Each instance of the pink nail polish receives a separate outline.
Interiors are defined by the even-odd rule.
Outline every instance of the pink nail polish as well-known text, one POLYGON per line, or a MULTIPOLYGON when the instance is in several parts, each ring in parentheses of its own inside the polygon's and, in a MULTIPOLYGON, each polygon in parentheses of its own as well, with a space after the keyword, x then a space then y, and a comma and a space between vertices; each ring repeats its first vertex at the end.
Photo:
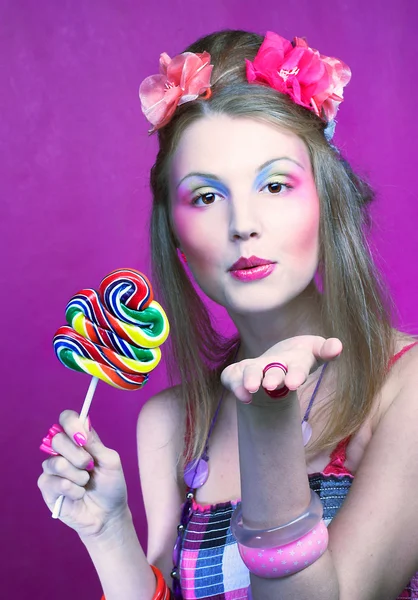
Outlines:
POLYGON ((45 445, 50 447, 51 445, 51 438, 49 437, 44 437, 42 441, 44 445, 45 445))
POLYGON ((82 446, 84 446, 87 442, 86 438, 85 437, 82 433, 78 432, 73 436, 73 437, 77 445, 82 446))
POLYGON ((56 435, 56 434, 64 431, 62 427, 58 424, 54 424, 49 430, 49 434, 52 436, 56 435))
POLYGON ((40 450, 44 452, 53 456, 58 456, 58 453, 53 450, 50 446, 46 446, 46 445, 42 443, 40 447, 40 450))
POLYGON ((88 471, 90 471, 94 470, 95 464, 94 465, 94 460, 91 460, 86 467, 87 472, 88 471))

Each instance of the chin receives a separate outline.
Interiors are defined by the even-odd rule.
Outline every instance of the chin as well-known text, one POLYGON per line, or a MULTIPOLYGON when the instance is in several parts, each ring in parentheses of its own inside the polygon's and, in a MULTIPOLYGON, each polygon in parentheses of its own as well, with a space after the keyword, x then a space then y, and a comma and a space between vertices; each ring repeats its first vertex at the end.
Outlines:
POLYGON ((284 307, 296 297, 292 295, 287 295, 266 293, 262 295, 258 294, 256 298, 250 294, 241 294, 241 297, 232 299, 231 297, 225 308, 232 313, 243 315, 258 315, 264 313, 268 313, 279 310, 284 307))
POLYGON ((232 313, 243 315, 258 315, 282 309, 294 301, 303 297, 318 294, 312 279, 301 282, 299 286, 290 286, 286 289, 282 286, 277 285, 257 288, 245 287, 237 292, 228 295, 227 301, 224 305, 226 309, 232 313))
POLYGON ((283 281, 283 273, 279 281, 274 281, 274 276, 255 282, 242 282, 228 281, 222 286, 213 286, 213 277, 204 282, 204 277, 199 279, 192 273, 195 282, 202 292, 213 302, 223 307, 232 314, 247 315, 256 315, 262 313, 268 313, 275 310, 279 310, 306 293, 317 292, 314 281, 314 272, 310 272, 305 277, 300 276, 297 281, 283 281))

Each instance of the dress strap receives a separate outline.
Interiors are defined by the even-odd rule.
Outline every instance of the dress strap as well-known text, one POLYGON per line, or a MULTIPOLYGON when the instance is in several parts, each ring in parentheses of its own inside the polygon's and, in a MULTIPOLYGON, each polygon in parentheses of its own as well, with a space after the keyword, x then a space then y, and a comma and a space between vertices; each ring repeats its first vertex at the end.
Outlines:
MULTIPOLYGON (((324 469, 323 474, 328 475, 353 475, 345 466, 347 447, 352 436, 349 436, 340 441, 330 455, 330 460, 328 464, 324 469)), ((407 352, 418 344, 418 340, 406 346, 393 356, 391 358, 388 365, 389 369, 394 364, 407 352)))
POLYGON ((390 358, 388 367, 390 368, 407 352, 412 348, 418 344, 418 340, 406 346, 393 356, 390 358))

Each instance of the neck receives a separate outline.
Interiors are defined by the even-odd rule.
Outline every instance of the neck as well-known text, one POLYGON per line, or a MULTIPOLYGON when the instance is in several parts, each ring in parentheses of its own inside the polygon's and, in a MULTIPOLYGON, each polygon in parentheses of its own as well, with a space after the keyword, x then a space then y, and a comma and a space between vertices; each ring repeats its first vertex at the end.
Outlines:
POLYGON ((318 335, 326 337, 325 330, 321 314, 321 296, 312 282, 299 296, 280 308, 268 312, 245 314, 234 314, 230 315, 236 326, 241 340, 240 359, 260 356, 274 345, 283 340, 302 335, 318 335))

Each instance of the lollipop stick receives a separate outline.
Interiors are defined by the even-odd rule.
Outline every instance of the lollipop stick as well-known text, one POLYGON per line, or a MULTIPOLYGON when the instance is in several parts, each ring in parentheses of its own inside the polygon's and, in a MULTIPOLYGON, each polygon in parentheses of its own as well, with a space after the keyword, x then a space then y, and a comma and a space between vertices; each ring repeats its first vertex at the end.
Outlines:
MULTIPOLYGON (((84 400, 82 408, 80 414, 80 418, 84 426, 90 407, 97 385, 98 381, 98 377, 92 377, 86 396, 84 400)), ((52 514, 52 518, 56 519, 59 518, 61 509, 64 499, 64 495, 60 495, 56 500, 52 514)))
POLYGON ((84 425, 87 418, 90 407, 97 385, 98 381, 99 381, 97 377, 92 377, 82 408, 80 414, 80 418, 83 424, 84 425))

